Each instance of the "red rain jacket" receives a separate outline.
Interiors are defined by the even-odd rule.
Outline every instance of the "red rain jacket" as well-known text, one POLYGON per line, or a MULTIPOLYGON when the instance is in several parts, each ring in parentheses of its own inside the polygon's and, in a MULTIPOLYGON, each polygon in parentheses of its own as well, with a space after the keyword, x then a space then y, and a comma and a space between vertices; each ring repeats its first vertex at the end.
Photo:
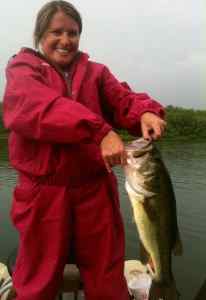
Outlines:
POLYGON ((113 127, 124 128, 135 134, 140 134, 140 117, 144 112, 149 111, 161 116, 164 112, 162 106, 152 99, 145 93, 134 93, 116 79, 106 66, 90 61, 87 54, 81 53, 72 80, 71 95, 69 95, 66 81, 56 69, 45 61, 38 53, 31 49, 23 48, 18 54, 11 59, 6 69, 7 83, 4 98, 4 119, 5 127, 10 129, 9 148, 10 161, 14 168, 29 175, 54 182, 62 180, 62 183, 79 184, 83 181, 91 180, 94 176, 106 172, 99 145, 102 139, 113 127))

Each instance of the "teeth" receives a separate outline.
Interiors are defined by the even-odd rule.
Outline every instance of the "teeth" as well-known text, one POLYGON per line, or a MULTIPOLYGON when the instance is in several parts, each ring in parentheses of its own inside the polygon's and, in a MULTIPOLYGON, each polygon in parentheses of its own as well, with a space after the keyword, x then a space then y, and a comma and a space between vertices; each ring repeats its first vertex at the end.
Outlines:
POLYGON ((70 52, 66 49, 57 49, 58 52, 63 53, 68 53, 70 52))

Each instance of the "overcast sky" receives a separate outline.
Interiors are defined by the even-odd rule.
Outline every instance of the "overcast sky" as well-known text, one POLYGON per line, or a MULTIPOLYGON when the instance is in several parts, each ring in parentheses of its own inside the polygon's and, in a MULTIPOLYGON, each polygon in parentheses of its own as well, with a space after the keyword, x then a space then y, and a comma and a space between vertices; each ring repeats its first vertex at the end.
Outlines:
MULTIPOLYGON (((205 7, 204 0, 103 0, 75 0, 71 2, 79 9, 83 19, 83 30, 80 49, 89 53, 91 59, 106 64, 119 80, 128 82, 135 91, 140 92, 144 91, 149 93, 153 98, 157 99, 164 105, 171 105, 197 109, 206 109, 206 93, 203 88, 203 80, 206 74, 206 40, 203 36, 203 29, 205 25, 204 15, 205 7)), ((36 13, 46 1, 40 0, 19 0, 17 1, 2 1, 0 13, 0 96, 2 96, 5 83, 4 70, 9 57, 15 53, 23 46, 32 47, 32 35, 36 13)))

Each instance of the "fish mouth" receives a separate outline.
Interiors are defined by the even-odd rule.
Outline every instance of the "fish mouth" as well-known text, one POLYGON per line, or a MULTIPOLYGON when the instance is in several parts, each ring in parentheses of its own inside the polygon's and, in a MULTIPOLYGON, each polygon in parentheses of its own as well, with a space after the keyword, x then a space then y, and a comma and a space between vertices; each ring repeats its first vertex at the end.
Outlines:
POLYGON ((142 137, 142 138, 137 139, 128 144, 125 148, 126 148, 127 153, 131 153, 134 158, 137 158, 143 155, 147 152, 151 150, 152 150, 153 146, 152 141, 148 140, 147 140, 142 137))

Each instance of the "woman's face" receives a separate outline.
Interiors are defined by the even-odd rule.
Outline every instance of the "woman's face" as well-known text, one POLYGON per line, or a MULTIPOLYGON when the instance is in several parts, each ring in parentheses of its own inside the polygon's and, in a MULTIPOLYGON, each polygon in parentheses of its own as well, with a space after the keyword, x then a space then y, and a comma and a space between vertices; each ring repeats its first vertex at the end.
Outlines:
POLYGON ((71 17, 67 16, 63 12, 59 11, 53 17, 46 32, 44 33, 40 43, 41 48, 45 57, 53 64, 58 68, 63 69, 70 64, 78 52, 80 36, 78 23, 71 17))

